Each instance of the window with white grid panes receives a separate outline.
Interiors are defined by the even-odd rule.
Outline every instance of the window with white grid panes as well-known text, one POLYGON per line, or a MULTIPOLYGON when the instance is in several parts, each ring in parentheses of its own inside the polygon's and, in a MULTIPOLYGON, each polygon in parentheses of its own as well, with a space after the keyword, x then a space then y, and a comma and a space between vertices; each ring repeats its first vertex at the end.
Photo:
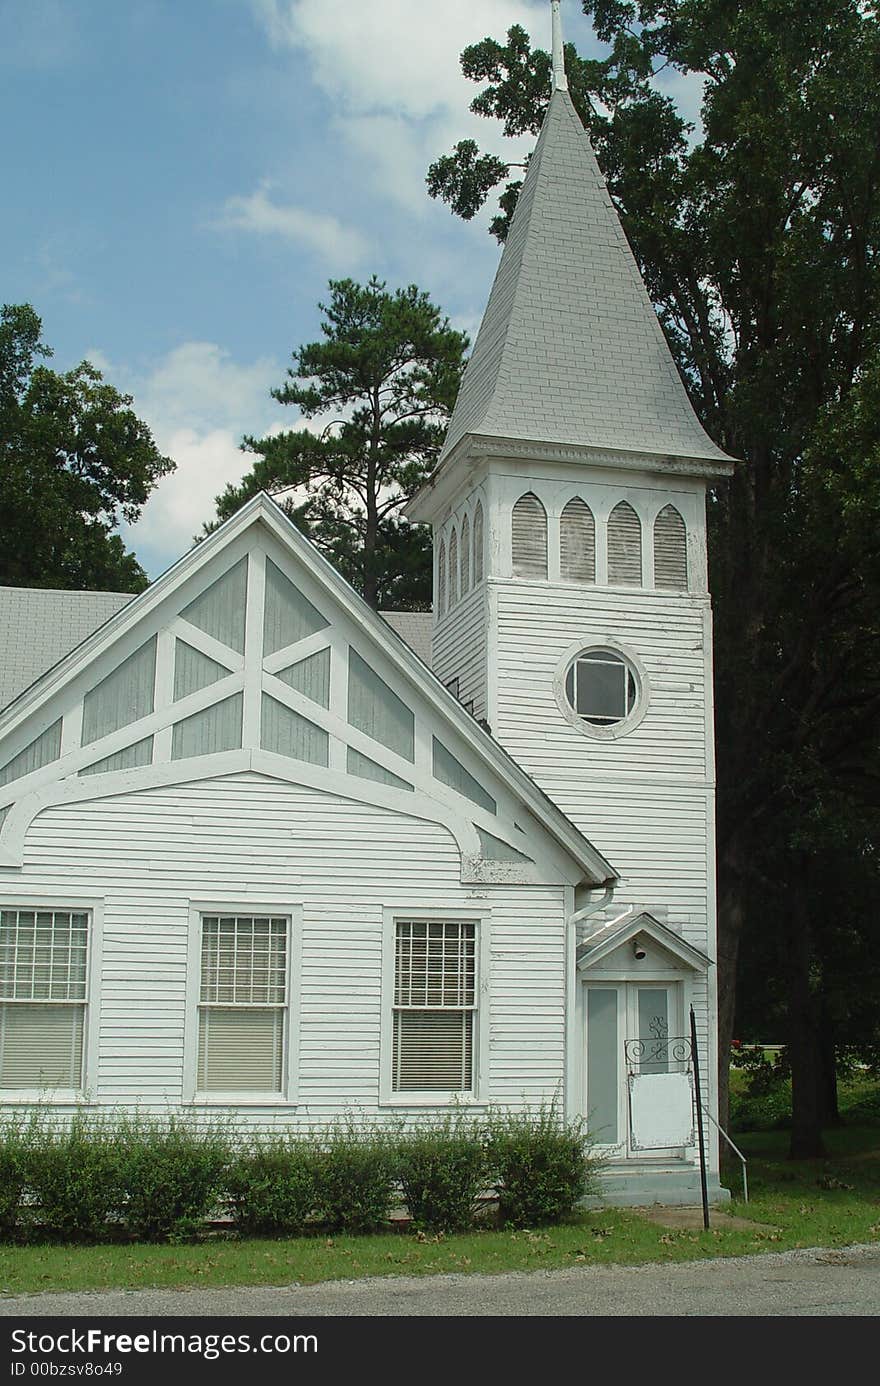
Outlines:
POLYGON ((465 921, 422 921, 396 921, 392 1078, 394 1092, 468 1092, 473 1090, 475 1017, 477 989, 476 924, 465 921))
POLYGON ((251 915, 211 913, 201 917, 201 949, 197 1089, 204 1092, 278 1092, 282 1091, 286 1017, 288 1000, 287 983, 290 920, 285 915, 251 915))
POLYGON ((0 1089, 81 1088, 82 1082, 90 915, 88 911, 27 908, 0 908, 0 1089))

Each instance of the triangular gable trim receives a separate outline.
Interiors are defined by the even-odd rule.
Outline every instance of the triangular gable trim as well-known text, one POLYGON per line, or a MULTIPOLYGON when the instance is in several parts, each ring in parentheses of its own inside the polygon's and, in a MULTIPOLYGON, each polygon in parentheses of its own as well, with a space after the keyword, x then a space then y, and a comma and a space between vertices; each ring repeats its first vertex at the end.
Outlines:
POLYGON ((707 954, 686 941, 647 910, 637 909, 597 929, 580 943, 577 950, 577 968, 579 972, 588 971, 617 949, 641 934, 645 934, 660 947, 671 954, 692 971, 704 973, 713 963, 707 954))
MULTIPOLYGON (((252 526, 262 522, 281 545, 303 564, 319 588, 326 587, 345 613, 409 683, 414 685, 440 723, 452 723, 460 741, 496 776, 519 802, 523 802, 555 843, 594 883, 601 884, 617 879, 612 867, 501 747, 484 732, 388 624, 368 608, 355 591, 299 532, 288 518, 265 493, 261 493, 235 515, 56 665, 0 715, 0 738, 16 731, 96 660, 130 632, 252 526)), ((141 736, 150 729, 142 725, 141 736)))

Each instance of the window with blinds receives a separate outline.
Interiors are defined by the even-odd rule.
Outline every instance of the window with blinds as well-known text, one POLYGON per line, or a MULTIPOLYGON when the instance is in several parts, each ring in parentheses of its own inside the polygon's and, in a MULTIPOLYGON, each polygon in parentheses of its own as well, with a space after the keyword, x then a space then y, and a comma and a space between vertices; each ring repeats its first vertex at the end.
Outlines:
POLYGON ((437 588, 437 614, 440 618, 445 614, 447 607, 447 577, 445 544, 441 539, 439 550, 437 588))
POLYGON ((283 1087, 283 1063, 287 997, 287 970, 289 919, 282 916, 205 914, 202 918, 197 1087, 202 1092, 280 1092, 283 1087))
POLYGON ((466 595, 470 588, 470 527, 468 518, 466 515, 462 521, 461 534, 461 556, 460 560, 461 582, 460 588, 462 597, 466 595))
POLYGON ((688 584, 686 528, 682 516, 674 506, 668 505, 658 513, 654 526, 654 581, 656 589, 687 590, 688 584))
POLYGON ((458 544, 456 530, 453 528, 450 534, 448 552, 449 556, 448 571, 448 601, 450 610, 458 602, 458 581, 459 577, 458 562, 458 544))
POLYGON ((595 523, 593 514, 589 506, 578 497, 568 502, 562 512, 560 520, 560 569, 563 580, 576 581, 590 584, 595 583, 595 523))
POLYGON ((395 971, 393 1033, 392 1087, 395 1092, 467 1092, 473 1089, 474 1023, 476 1004, 476 925, 470 921, 397 921, 395 936, 395 971))
POLYGON ((532 493, 526 493, 514 505, 512 517, 512 555, 514 576, 541 579, 546 579, 548 575, 547 560, 547 518, 545 510, 537 496, 532 493))
POLYGON ((473 578, 475 587, 483 581, 484 571, 483 546, 484 542, 483 531, 483 511, 482 504, 478 501, 474 511, 472 539, 473 553, 473 578))
POLYGON ((608 521, 608 584, 632 585, 639 586, 642 581, 642 561, 641 524, 635 511, 627 502, 621 501, 612 511, 608 521))
POLYGON ((0 1089, 51 1087, 81 1088, 82 1082, 86 997, 89 915, 86 911, 8 908, 0 910, 0 1089))

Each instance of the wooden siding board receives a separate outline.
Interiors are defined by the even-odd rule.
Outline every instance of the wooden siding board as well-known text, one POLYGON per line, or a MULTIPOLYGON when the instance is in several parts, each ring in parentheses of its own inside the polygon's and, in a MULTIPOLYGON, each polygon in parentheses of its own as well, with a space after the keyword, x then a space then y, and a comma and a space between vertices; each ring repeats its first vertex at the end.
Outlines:
POLYGON ((475 718, 486 717, 486 651, 487 623, 485 586, 481 584, 470 592, 447 617, 435 626, 432 649, 432 667, 438 678, 447 686, 453 678, 458 680, 458 698, 464 704, 473 703, 475 718))
POLYGON ((29 833, 25 865, 15 887, 18 900, 26 890, 106 898, 99 1034, 100 1062, 93 1089, 101 1103, 139 1103, 143 1111, 161 1113, 182 1096, 190 899, 239 904, 250 895, 259 905, 302 906, 302 968, 293 985, 300 1040, 299 1106, 232 1105, 237 1122, 257 1130, 288 1123, 309 1125, 343 1115, 352 1102, 374 1116, 389 1110, 378 1108, 383 906, 422 912, 434 908, 491 909, 489 1021, 493 1036, 488 1068, 490 1097, 513 1106, 553 1099, 563 1080, 564 887, 462 887, 458 850, 450 834, 440 826, 248 773, 48 809, 35 819, 29 833))

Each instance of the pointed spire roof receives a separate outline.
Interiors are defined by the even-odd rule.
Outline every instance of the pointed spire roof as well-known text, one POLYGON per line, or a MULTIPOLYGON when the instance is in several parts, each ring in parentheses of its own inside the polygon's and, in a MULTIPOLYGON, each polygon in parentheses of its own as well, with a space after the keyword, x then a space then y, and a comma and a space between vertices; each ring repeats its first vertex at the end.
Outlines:
POLYGON ((554 67, 554 90, 522 189, 483 320, 463 381, 441 456, 441 465, 467 436, 641 453, 711 463, 711 472, 727 471, 730 460, 708 437, 694 413, 601 174, 585 129, 554 67))

